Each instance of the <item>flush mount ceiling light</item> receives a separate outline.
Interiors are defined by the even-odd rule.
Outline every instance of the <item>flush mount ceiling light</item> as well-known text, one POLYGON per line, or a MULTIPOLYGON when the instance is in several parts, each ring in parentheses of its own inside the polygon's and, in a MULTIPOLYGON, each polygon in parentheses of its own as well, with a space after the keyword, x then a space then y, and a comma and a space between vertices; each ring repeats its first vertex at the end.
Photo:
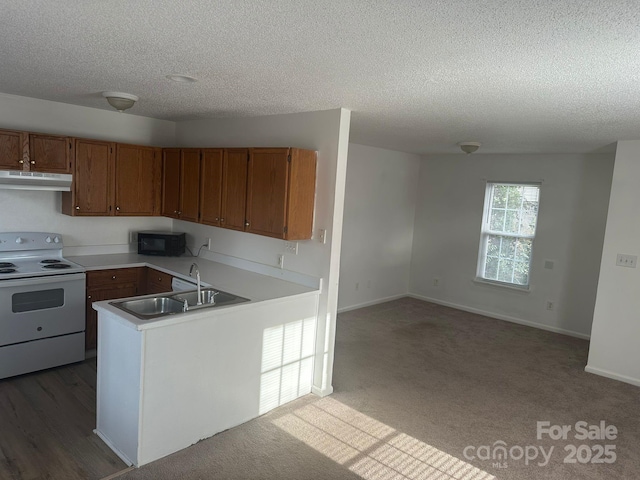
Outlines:
POLYGON ((470 154, 473 153, 478 150, 481 145, 481 143, 477 142, 462 142, 458 144, 462 151, 466 153, 466 154, 470 154))
POLYGON ((135 95, 130 94, 122 92, 116 92, 109 91, 101 93, 105 97, 110 105, 120 112, 122 112, 132 107, 139 98, 135 95))
POLYGON ((170 75, 166 75, 166 78, 175 82, 180 83, 193 83, 197 82, 197 79, 193 77, 185 75, 179 74, 172 74, 170 75))

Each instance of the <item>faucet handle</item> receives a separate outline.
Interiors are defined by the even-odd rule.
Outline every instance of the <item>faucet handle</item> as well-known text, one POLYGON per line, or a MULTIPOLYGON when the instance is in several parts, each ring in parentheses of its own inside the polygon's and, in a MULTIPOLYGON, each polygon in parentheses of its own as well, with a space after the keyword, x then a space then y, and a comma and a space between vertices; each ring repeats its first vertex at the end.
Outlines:
POLYGON ((187 312, 188 310, 188 305, 189 307, 187 299, 184 299, 183 308, 183 312, 187 312))

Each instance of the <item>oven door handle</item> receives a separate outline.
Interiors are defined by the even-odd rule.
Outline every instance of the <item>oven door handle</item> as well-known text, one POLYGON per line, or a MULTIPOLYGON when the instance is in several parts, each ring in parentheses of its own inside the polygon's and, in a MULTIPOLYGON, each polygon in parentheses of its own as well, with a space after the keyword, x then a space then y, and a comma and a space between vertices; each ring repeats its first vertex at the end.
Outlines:
POLYGON ((75 273, 71 274, 67 274, 43 276, 38 276, 9 280, 0 280, 0 288, 17 287, 25 286, 32 287, 38 285, 44 285, 48 284, 79 280, 84 280, 86 277, 85 273, 75 273))

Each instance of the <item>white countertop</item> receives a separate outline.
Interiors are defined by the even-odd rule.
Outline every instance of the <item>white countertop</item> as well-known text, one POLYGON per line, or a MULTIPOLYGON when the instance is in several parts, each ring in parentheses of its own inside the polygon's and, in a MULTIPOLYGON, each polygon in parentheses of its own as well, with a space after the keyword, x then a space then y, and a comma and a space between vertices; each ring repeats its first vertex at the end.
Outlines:
POLYGON ((140 267, 147 266, 184 279, 195 280, 189 277, 189 269, 192 263, 197 263, 200 273, 202 282, 224 291, 249 298, 253 301, 274 299, 304 293, 317 292, 318 290, 290 282, 200 258, 187 256, 175 257, 149 256, 132 253, 128 254, 106 254, 64 257, 82 266, 88 271, 115 268, 140 267))
POLYGON ((270 301, 293 296, 318 294, 319 290, 279 279, 196 257, 185 256, 173 257, 152 256, 131 253, 127 254, 105 254, 64 257, 82 266, 88 271, 118 268, 141 267, 147 266, 184 279, 195 280, 188 275, 191 264, 197 263, 202 282, 224 291, 250 299, 250 302, 242 303, 211 309, 204 309, 147 320, 142 320, 110 305, 110 301, 96 302, 97 306, 115 314, 125 323, 138 330, 153 328, 186 321, 200 317, 215 310, 250 308, 258 302, 270 301))

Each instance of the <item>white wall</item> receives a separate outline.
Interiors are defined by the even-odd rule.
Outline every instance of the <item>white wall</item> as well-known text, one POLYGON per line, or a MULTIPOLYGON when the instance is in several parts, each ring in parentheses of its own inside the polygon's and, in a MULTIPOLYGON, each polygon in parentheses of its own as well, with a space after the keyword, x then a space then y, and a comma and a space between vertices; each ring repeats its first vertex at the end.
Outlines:
POLYGON ((421 297, 460 308, 585 338, 590 334, 600 263, 613 165, 613 155, 445 155, 425 157, 421 167, 411 267, 411 292, 421 297), (486 180, 493 181, 542 181, 539 220, 533 251, 530 293, 474 282, 476 271, 486 180), (554 270, 544 269, 544 262, 547 258, 555 262, 554 270), (554 311, 546 310, 546 301, 554 301, 554 311), (432 284, 435 277, 441 279, 438 287, 432 284))
MULTIPOLYGON (((314 239, 299 242, 299 255, 285 254, 285 268, 291 271, 322 278, 323 284, 319 303, 318 350, 322 354, 316 358, 315 392, 326 395, 332 391, 331 382, 339 274, 339 269, 350 114, 346 109, 337 110, 257 117, 184 121, 177 124, 177 141, 180 146, 195 147, 242 147, 300 147, 318 151, 318 161, 314 223, 314 239), (323 245, 318 239, 318 229, 327 229, 327 242, 323 245)), ((284 242, 280 240, 224 229, 175 220, 173 229, 187 232, 194 248, 204 243, 205 238, 212 238, 212 251, 272 266, 277 265, 278 254, 284 253, 284 242)))
MULTIPOLYGON (((175 123, 127 114, 65 104, 31 98, 0 94, 0 128, 22 130, 151 145, 172 145, 175 141, 175 123)), ((120 218, 104 217, 92 218, 68 217, 60 213, 61 194, 57 192, 0 190, 0 231, 51 231, 63 234, 66 255, 82 253, 86 247, 96 247, 89 250, 98 252, 125 251, 129 246, 129 232, 146 229, 171 228, 171 220, 163 218, 133 217, 120 218)))
POLYGON ((418 179, 421 160, 420 156, 350 143, 349 148, 341 262, 340 269, 339 310, 343 311, 376 303, 407 294, 409 290, 409 279, 418 179))
POLYGON ((638 207, 640 203, 640 141, 620 141, 617 146, 611 193, 594 315, 587 371, 635 384, 640 385, 640 280, 640 270, 616 266, 616 257, 618 253, 640 255, 640 224, 638 220, 638 207))

